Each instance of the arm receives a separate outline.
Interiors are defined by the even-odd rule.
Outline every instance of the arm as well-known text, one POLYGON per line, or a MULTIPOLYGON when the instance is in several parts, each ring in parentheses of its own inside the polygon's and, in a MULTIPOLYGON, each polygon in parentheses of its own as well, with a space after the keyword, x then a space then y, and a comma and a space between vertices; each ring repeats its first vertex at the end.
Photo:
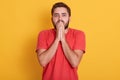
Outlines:
POLYGON ((65 41, 67 40, 63 40, 61 41, 63 50, 65 55, 69 62, 72 66, 73 67, 77 67, 79 64, 81 60, 83 55, 83 51, 81 50, 71 50, 70 47, 69 47, 67 42, 65 41))
POLYGON ((37 53, 38 59, 40 63, 43 67, 45 67, 53 57, 54 56, 57 49, 57 47, 59 42, 56 38, 55 40, 51 46, 48 50, 46 49, 41 49, 37 50, 37 53))
MULTIPOLYGON (((59 32, 56 31, 56 37, 52 45, 47 49, 38 49, 37 52, 38 59, 41 65, 44 67, 48 64, 55 54, 60 40, 60 39, 59 35, 60 36, 59 32)), ((44 42, 43 41, 43 43, 44 43, 44 42)))
MULTIPOLYGON (((83 51, 79 49, 75 50, 72 50, 69 46, 65 38, 65 32, 66 34, 68 30, 66 29, 65 31, 64 26, 64 24, 63 26, 61 22, 61 28, 59 29, 60 35, 60 40, 62 44, 62 49, 63 47, 64 54, 71 65, 73 67, 77 67, 79 64, 82 58, 84 52, 83 51)), ((79 43, 78 42, 78 44, 79 44, 79 43)))

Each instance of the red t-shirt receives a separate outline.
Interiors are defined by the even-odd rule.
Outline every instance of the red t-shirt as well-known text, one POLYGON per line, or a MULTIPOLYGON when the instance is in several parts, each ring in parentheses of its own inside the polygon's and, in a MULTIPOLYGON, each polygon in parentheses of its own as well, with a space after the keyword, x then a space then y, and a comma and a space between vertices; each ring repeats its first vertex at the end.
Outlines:
MULTIPOLYGON (((62 49, 62 46, 60 42, 58 45, 58 47, 56 53, 52 59, 43 69, 43 77, 42 75, 43 80, 78 80, 77 70, 77 66, 76 68, 73 68, 66 58, 62 49)), ((82 33, 82 31, 69 28, 69 29, 65 37, 66 37, 67 42, 69 46, 72 50, 83 50, 85 53, 85 36, 83 31, 82 33)), ((51 30, 47 30, 40 32, 40 33, 38 37, 37 51, 39 49, 48 49, 50 47, 54 40, 56 36, 56 33, 54 29, 49 29, 51 30)))

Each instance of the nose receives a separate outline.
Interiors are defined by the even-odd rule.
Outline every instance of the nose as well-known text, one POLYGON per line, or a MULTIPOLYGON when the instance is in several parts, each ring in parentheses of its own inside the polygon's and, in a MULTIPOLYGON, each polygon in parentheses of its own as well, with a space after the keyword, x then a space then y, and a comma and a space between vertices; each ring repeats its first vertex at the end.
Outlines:
POLYGON ((63 17, 59 16, 59 20, 62 20, 62 18, 63 17))

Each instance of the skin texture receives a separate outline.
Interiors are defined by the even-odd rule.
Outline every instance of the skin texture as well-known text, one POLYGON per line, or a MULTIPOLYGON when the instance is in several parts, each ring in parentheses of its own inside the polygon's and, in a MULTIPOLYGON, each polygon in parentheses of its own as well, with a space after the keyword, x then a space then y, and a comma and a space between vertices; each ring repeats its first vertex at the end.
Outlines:
POLYGON ((83 51, 81 50, 71 50, 66 40, 65 35, 68 31, 68 27, 67 29, 70 19, 70 17, 66 9, 67 8, 61 7, 57 7, 56 9, 55 7, 52 17, 52 21, 56 31, 56 37, 52 45, 51 45, 49 49, 41 49, 37 50, 38 59, 41 65, 44 67, 49 63, 55 54, 56 50, 57 50, 58 44, 59 43, 61 42, 64 53, 65 56, 71 65, 73 67, 77 67, 79 64, 81 60, 83 55, 83 51))

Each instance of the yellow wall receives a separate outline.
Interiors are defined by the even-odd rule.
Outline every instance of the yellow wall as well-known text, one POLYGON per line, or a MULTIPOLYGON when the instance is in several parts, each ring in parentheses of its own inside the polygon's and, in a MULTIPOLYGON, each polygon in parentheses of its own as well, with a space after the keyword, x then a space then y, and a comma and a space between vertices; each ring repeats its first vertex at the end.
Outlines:
MULTIPOLYGON (((0 3, 0 80, 41 80, 42 69, 39 64, 37 58, 35 51, 38 33, 42 30, 51 28, 52 26, 50 19, 51 15, 50 14, 50 10, 53 3, 59 1, 59 0, 1 0, 0 3)), ((78 70, 80 80, 120 80, 120 1, 118 0, 60 0, 66 2, 72 9, 72 14, 70 26, 73 28, 79 29, 83 30, 86 34, 86 44, 87 42, 86 49, 86 53, 83 58, 78 70)))

